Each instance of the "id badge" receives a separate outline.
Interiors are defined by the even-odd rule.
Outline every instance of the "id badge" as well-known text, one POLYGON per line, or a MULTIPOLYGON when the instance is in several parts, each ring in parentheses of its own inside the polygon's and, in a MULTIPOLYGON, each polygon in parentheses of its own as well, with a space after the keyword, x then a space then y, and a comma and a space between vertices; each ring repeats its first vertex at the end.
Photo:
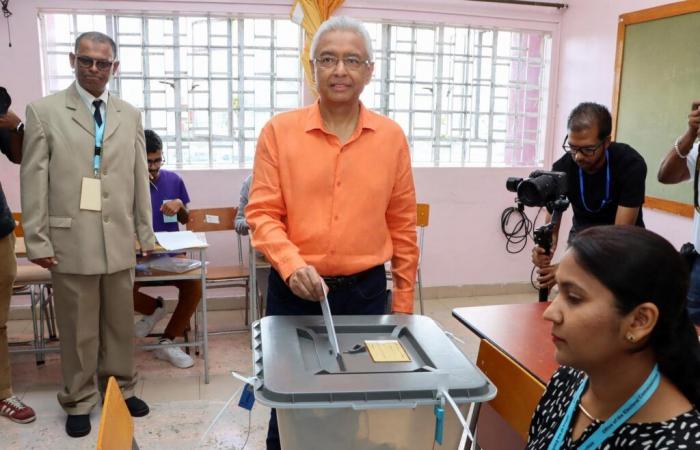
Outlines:
POLYGON ((82 180, 81 192, 80 207, 81 210, 96 211, 101 211, 101 180, 97 178, 83 177, 82 180))
MULTIPOLYGON (((166 223, 177 223, 177 215, 166 215, 164 212, 163 215, 163 222, 166 223)), ((162 202, 162 204, 164 204, 171 200, 165 199, 162 202)))

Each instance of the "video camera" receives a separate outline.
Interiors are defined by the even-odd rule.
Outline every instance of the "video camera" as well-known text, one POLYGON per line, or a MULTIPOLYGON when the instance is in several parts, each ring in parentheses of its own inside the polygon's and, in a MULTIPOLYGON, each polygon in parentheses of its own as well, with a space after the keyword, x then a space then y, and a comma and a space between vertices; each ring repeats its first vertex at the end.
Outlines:
MULTIPOLYGON (((552 216, 550 222, 537 228, 533 233, 535 243, 543 249, 546 256, 551 254, 553 230, 558 226, 562 215, 569 205, 569 201, 566 196, 567 190, 567 175, 563 172, 537 170, 532 172, 528 178, 509 177, 506 182, 506 190, 517 193, 518 210, 522 212, 524 206, 545 207, 552 216)), ((547 287, 541 287, 539 291, 539 299, 542 303, 548 299, 549 291, 547 287)))
POLYGON ((517 202, 527 206, 542 207, 546 207, 551 212, 552 204, 566 195, 567 191, 567 178, 565 172, 560 172, 537 170, 532 172, 528 178, 509 177, 506 182, 506 189, 511 192, 517 192, 517 202))

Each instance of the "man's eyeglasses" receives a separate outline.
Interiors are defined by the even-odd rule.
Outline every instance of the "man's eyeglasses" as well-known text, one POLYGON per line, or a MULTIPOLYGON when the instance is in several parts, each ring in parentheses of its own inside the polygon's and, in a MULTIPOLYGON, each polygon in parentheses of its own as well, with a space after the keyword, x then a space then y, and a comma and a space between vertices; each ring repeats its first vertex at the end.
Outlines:
POLYGON ((601 141, 597 144, 592 146, 577 146, 568 144, 568 135, 567 135, 562 145, 563 150, 568 153, 574 155, 579 152, 586 156, 589 156, 595 153, 595 152, 600 146, 604 144, 605 140, 601 141))
POLYGON ((320 57, 314 58, 314 61, 321 67, 325 69, 331 69, 336 67, 338 63, 342 60, 344 67, 350 70, 358 70, 364 65, 369 65, 371 61, 367 60, 363 60, 355 56, 350 56, 342 58, 337 57, 332 55, 325 55, 320 57))
POLYGON ((97 69, 101 71, 105 71, 111 68, 114 63, 114 61, 96 59, 86 56, 76 55, 76 59, 78 63, 78 65, 82 68, 88 69, 93 67, 93 65, 96 65, 97 69))
POLYGON ((161 158, 156 158, 158 159, 147 159, 148 166, 149 165, 160 165, 166 162, 165 161, 165 160, 161 158))

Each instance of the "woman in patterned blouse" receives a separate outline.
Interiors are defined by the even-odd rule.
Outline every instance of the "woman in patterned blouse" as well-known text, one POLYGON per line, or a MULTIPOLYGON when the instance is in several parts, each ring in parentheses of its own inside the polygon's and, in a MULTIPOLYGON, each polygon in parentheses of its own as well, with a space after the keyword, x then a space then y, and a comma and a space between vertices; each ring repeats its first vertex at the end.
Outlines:
POLYGON ((696 331, 689 318, 686 308, 688 273, 685 263, 670 243, 650 231, 630 226, 601 226, 588 229, 577 236, 561 261, 557 275, 559 294, 544 313, 544 318, 552 323, 552 336, 556 350, 556 359, 562 366, 554 375, 536 409, 531 423, 527 450, 569 449, 700 449, 700 414, 696 408, 700 399, 700 347, 696 331))

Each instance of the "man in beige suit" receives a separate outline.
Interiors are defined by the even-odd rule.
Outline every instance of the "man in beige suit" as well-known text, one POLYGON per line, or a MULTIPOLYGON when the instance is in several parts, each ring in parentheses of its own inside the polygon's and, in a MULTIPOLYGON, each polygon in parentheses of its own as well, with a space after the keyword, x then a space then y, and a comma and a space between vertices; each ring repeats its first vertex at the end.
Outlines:
POLYGON ((67 89, 32 103, 27 108, 21 172, 21 193, 24 231, 28 257, 35 263, 51 270, 60 340, 64 388, 58 395, 59 402, 67 413, 66 432, 75 438, 90 433, 90 411, 99 401, 109 376, 114 376, 119 383, 132 416, 139 417, 149 413, 148 406, 132 394, 136 379, 133 361, 133 312, 132 291, 135 261, 135 237, 145 252, 154 248, 144 137, 140 113, 132 106, 109 93, 106 86, 118 67, 115 42, 103 33, 89 32, 78 37, 69 59, 77 80, 67 89), (100 391, 94 379, 96 373, 100 391))

